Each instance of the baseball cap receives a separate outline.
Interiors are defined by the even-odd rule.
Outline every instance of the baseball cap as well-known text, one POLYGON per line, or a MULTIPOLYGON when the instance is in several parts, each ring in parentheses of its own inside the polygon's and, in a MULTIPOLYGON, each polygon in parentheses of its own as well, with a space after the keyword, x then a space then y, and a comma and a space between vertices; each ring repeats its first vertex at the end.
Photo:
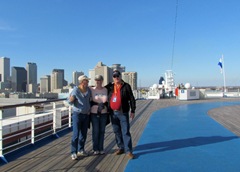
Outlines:
POLYGON ((120 76, 121 75, 120 71, 116 70, 113 71, 113 76, 116 75, 120 76))
POLYGON ((78 77, 79 82, 82 82, 84 80, 89 80, 91 79, 86 76, 86 75, 82 75, 78 77))

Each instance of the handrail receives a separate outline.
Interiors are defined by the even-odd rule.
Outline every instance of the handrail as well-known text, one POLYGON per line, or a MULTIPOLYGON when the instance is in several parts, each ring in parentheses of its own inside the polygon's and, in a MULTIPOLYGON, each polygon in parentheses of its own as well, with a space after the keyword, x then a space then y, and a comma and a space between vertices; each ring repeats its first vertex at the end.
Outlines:
MULTIPOLYGON (((50 135, 51 134, 57 136, 55 137, 59 137, 57 133, 61 130, 72 127, 71 126, 71 120, 72 108, 71 106, 65 107, 67 108, 62 109, 62 107, 58 108, 57 109, 56 102, 64 101, 67 99, 52 99, 54 100, 39 101, 28 103, 19 103, 21 104, 10 105, 0 106, 0 159, 1 159, 7 163, 8 162, 4 156, 5 152, 2 151, 13 147, 18 146, 22 147, 22 143, 26 142, 30 140, 29 144, 33 144, 40 139, 36 140, 34 139, 38 136, 41 140, 43 135, 45 137, 50 135), (25 115, 29 115, 30 118, 29 118, 25 120, 30 120, 30 126, 28 127, 28 131, 24 130, 23 131, 19 130, 18 129, 19 133, 4 137, 3 134, 3 120, 10 120, 9 118, 3 119, 3 113, 4 109, 13 108, 19 107, 20 106, 29 106, 29 108, 32 108, 32 112, 29 114, 23 114, 25 115), (43 111, 43 117, 47 115, 51 115, 52 116, 48 119, 49 123, 51 120, 51 123, 46 124, 42 123, 36 124, 36 120, 40 119, 39 118, 37 113, 36 112, 36 104, 46 104, 48 103, 54 103, 52 104, 51 105, 51 109, 47 109, 46 111, 43 111), (16 138, 24 134, 27 136, 27 134, 31 137, 20 141, 16 143, 12 142, 14 144, 6 145, 4 147, 3 140, 4 142, 7 138, 11 140, 11 136, 12 137, 16 138), (69 120, 63 125, 62 126, 62 122, 66 120, 67 119, 69 120), (45 134, 45 133, 50 133, 46 135, 45 134)), ((9 150, 8 153, 13 151, 17 149, 19 149, 19 147, 13 150, 9 150)), ((21 119, 21 116, 17 116, 20 117, 21 119)))
POLYGON ((22 103, 11 105, 2 105, 4 106, 0 105, 0 110, 11 108, 22 106, 30 106, 38 104, 47 103, 55 102, 62 101, 66 100, 66 98, 62 98, 64 99, 55 99, 42 101, 28 102, 30 103, 25 102, 27 103, 22 103))

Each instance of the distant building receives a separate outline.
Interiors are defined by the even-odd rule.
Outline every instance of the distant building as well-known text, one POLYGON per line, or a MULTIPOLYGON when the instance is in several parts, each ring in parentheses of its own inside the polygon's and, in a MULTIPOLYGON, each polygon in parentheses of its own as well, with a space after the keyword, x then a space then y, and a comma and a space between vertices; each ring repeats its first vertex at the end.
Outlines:
POLYGON ((121 72, 119 73, 125 72, 125 67, 120 64, 114 64, 110 67, 107 66, 101 62, 98 62, 94 69, 90 69, 89 72, 89 76, 91 79, 89 82, 90 87, 91 85, 95 85, 95 81, 94 79, 95 75, 102 75, 104 78, 103 85, 109 84, 108 83, 113 81, 112 74, 114 70, 117 70, 121 72))
POLYGON ((47 93, 51 91, 51 79, 50 75, 46 75, 40 78, 40 93, 47 93))
POLYGON ((89 76, 88 77, 92 79, 89 81, 89 86, 94 86, 95 84, 94 78, 95 76, 95 69, 90 69, 89 72, 89 76))
POLYGON ((61 89, 66 85, 65 81, 66 82, 64 79, 64 69, 53 69, 51 76, 51 92, 54 92, 55 89, 61 89))
POLYGON ((8 82, 10 79, 10 58, 5 57, 1 57, 0 60, 0 81, 3 82, 8 82))
POLYGON ((103 85, 105 85, 112 81, 111 75, 112 73, 112 69, 101 62, 98 62, 94 69, 90 70, 89 71, 89 76, 91 79, 89 83, 89 85, 95 85, 95 79, 94 81, 95 75, 102 75, 104 78, 103 85))
POLYGON ((37 67, 36 63, 29 63, 31 62, 27 63, 26 67, 27 73, 27 92, 36 93, 37 91, 37 67))
POLYGON ((3 90, 11 88, 11 84, 10 71, 10 59, 6 57, 1 57, 0 60, 0 90, 3 90))
POLYGON ((79 75, 80 76, 85 74, 83 72, 79 72, 75 71, 73 73, 72 79, 73 78, 72 84, 73 82, 74 85, 78 85, 79 84, 78 79, 79 75))
POLYGON ((122 72, 122 78, 123 80, 131 85, 132 90, 137 90, 137 72, 122 72))
MULTIPOLYGON (((120 65, 122 64, 113 64, 111 68, 112 68, 113 71, 116 70, 120 71, 120 73, 125 72, 125 67, 123 66, 120 65)), ((112 76, 111 75, 111 77, 112 77, 112 76)))
POLYGON ((15 92, 26 92, 27 78, 27 72, 25 68, 21 67, 12 67, 12 91, 15 92))
POLYGON ((44 92, 46 93, 41 93, 37 96, 40 98, 51 99, 57 99, 58 97, 58 93, 50 93, 44 92))
POLYGON ((27 93, 22 92, 18 93, 11 93, 9 94, 9 98, 17 99, 22 98, 36 98, 35 94, 31 93, 27 93))
POLYGON ((0 89, 1 91, 5 90, 9 90, 10 87, 11 89, 11 82, 0 82, 0 89))

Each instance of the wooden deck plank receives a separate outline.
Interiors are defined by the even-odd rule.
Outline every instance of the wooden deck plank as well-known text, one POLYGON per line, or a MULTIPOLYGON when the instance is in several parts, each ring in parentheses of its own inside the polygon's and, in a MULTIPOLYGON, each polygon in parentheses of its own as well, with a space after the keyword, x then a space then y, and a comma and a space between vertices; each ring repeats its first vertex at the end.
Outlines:
MULTIPOLYGON (((88 157, 80 158, 80 160, 72 161, 70 157, 70 144, 72 133, 70 132, 59 138, 55 139, 41 147, 21 156, 15 160, 10 162, 7 164, 0 166, 0 171, 19 171, 17 172, 26 171, 93 171, 102 172, 115 171, 122 172, 125 168, 128 161, 129 161, 125 154, 117 156, 113 154, 114 150, 116 147, 114 134, 112 130, 112 126, 108 125, 106 128, 105 139, 105 155, 93 156, 92 155, 88 157)), ((149 100, 143 100, 137 101, 137 106, 136 115, 135 119, 130 122, 131 126, 131 131, 133 146, 135 148, 140 137, 147 123, 153 112, 161 108, 178 105, 184 104, 188 104, 205 102, 228 101, 240 101, 240 99, 231 99, 216 99, 188 101, 180 101, 173 99, 149 100)), ((213 118, 227 128, 231 130, 239 136, 240 136, 240 118, 238 114, 240 113, 240 106, 236 106, 232 107, 221 107, 224 109, 215 109, 209 112, 210 116, 214 116, 213 118)), ((88 133, 86 144, 86 151, 92 151, 92 141, 91 128, 88 133)))
POLYGON ((240 136, 240 105, 233 105, 235 106, 222 107, 210 110, 208 113, 209 117, 210 116, 215 120, 234 133, 238 136, 240 136))

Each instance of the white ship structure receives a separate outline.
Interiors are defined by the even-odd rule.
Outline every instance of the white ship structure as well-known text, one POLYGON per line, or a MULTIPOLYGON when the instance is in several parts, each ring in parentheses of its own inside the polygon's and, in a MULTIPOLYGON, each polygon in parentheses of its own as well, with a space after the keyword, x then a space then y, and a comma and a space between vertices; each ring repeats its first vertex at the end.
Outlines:
POLYGON ((199 90, 193 87, 192 88, 190 83, 186 83, 184 86, 183 84, 176 86, 174 79, 174 74, 172 70, 166 70, 165 74, 165 78, 161 77, 159 81, 159 84, 155 84, 151 87, 150 88, 147 97, 147 99, 153 99, 170 98, 174 97, 180 100, 189 100, 198 99, 200 98, 200 94, 199 90))
POLYGON ((173 70, 166 70, 165 74, 165 78, 161 77, 158 84, 153 84, 149 89, 146 95, 146 99, 154 99, 171 98, 173 97, 179 100, 192 100, 209 98, 213 98, 234 97, 240 97, 240 89, 232 88, 231 87, 227 88, 226 89, 224 85, 224 89, 220 87, 218 89, 217 87, 213 89, 210 87, 202 88, 198 88, 192 87, 190 83, 181 84, 177 85, 175 83, 173 70))
POLYGON ((174 91, 176 87, 174 79, 174 74, 172 70, 166 70, 165 74, 165 78, 161 77, 159 81, 159 84, 154 84, 149 88, 149 92, 147 94, 147 99, 158 99, 168 97, 173 97, 174 95, 174 91))

